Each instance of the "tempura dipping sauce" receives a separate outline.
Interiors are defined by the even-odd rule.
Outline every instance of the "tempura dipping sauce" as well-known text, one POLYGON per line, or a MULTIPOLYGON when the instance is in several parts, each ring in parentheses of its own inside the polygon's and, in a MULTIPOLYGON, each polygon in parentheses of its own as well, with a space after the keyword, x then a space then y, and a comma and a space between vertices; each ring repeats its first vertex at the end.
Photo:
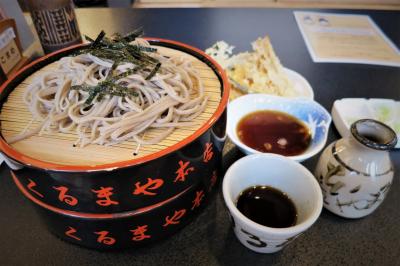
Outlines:
POLYGON ((311 141, 311 136, 309 128, 301 121, 295 117, 284 112, 268 110, 263 110, 250 113, 245 116, 240 120, 236 129, 238 137, 244 144, 252 148, 261 152, 275 153, 287 156, 292 156, 301 154, 307 149, 311 141))

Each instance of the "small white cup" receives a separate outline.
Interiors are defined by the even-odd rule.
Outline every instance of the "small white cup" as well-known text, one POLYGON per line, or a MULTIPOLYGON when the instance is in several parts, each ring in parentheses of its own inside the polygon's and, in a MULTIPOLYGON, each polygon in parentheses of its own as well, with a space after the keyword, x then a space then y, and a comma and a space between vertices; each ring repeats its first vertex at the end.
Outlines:
POLYGON ((285 245, 289 243, 306 230, 317 220, 321 212, 323 204, 322 194, 318 183, 310 172, 303 166, 299 163, 280 155, 264 153, 266 154, 255 154, 244 157, 240 159, 230 166, 225 175, 223 182, 223 197, 231 215, 235 234, 241 243, 248 248, 256 252, 263 253, 273 253, 282 249, 285 245), (241 192, 250 187, 259 185, 273 187, 287 194, 295 205, 297 212, 297 221, 295 225, 287 228, 272 228, 257 223, 251 220, 241 213, 236 206, 238 197, 241 192))

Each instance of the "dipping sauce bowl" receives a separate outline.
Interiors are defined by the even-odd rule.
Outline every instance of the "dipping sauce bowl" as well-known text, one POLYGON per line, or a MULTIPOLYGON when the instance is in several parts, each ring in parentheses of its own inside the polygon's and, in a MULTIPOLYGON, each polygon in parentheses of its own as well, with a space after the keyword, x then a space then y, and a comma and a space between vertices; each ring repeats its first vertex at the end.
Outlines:
POLYGON ((273 96, 265 94, 247 94, 249 95, 242 96, 229 103, 228 108, 227 134, 234 144, 243 152, 247 154, 261 153, 261 152, 250 147, 243 143, 240 139, 237 132, 237 127, 242 118, 251 113, 258 111, 268 110, 286 113, 296 118, 305 124, 310 131, 311 139, 309 146, 303 153, 287 157, 299 162, 303 161, 315 155, 322 150, 326 143, 329 128, 331 121, 331 117, 327 110, 315 101, 302 98, 286 98, 277 96, 273 96))
MULTIPOLYGON (((302 234, 315 223, 321 212, 323 204, 322 193, 318 183, 314 177, 305 167, 291 159, 283 156, 274 154, 261 153, 247 156, 240 159, 233 164, 226 172, 223 182, 223 197, 232 219, 232 223, 235 234, 241 243, 248 248, 256 252, 263 253, 273 253, 278 251, 302 234), (287 195, 295 205, 297 214, 297 220, 294 226, 282 228, 274 228, 265 226, 252 221, 239 211, 236 205, 240 193, 246 189, 253 186, 268 186, 279 190, 287 195)), ((266 212, 265 215, 271 215, 266 212)))

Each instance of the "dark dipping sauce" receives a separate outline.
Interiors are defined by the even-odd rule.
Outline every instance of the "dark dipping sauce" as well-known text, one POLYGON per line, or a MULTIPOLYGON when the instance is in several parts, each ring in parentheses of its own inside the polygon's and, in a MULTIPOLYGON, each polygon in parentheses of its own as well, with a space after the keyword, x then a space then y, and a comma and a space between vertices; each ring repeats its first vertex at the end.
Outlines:
POLYGON ((237 207, 241 213, 251 220, 262 225, 275 228, 283 228, 293 226, 296 224, 297 218, 297 212, 294 204, 290 198, 284 193, 277 189, 266 186, 255 186, 245 189, 239 196, 237 202, 237 207))
POLYGON ((288 156, 298 155, 304 152, 308 147, 311 141, 311 136, 310 131, 304 123, 293 116, 283 112, 267 110, 263 110, 250 113, 242 118, 239 122, 237 128, 237 134, 241 142, 254 149, 261 152, 275 153, 288 156))

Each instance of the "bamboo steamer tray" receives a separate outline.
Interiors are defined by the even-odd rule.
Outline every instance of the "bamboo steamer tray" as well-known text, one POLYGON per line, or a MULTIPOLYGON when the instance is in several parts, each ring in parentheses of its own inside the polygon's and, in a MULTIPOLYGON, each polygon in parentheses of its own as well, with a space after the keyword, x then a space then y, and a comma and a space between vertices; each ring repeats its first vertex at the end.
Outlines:
MULTIPOLYGON (((212 68, 198 58, 182 51, 166 47, 157 46, 158 50, 162 55, 188 58, 198 73, 205 89, 205 94, 208 99, 207 107, 202 114, 195 119, 196 125, 183 128, 176 128, 169 136, 159 143, 154 145, 138 145, 132 140, 111 146, 105 146, 93 144, 81 148, 72 146, 77 138, 76 132, 66 133, 61 133, 45 132, 39 136, 38 134, 10 145, 12 148, 25 155, 42 161, 64 165, 100 165, 135 159, 139 159, 152 154, 160 152, 182 141, 190 136, 208 122, 216 110, 221 101, 221 84, 218 77, 212 68)), ((2 107, 0 115, 1 127, 1 133, 6 140, 11 137, 25 130, 36 128, 40 123, 40 121, 34 121, 33 117, 22 98, 25 90, 34 78, 57 67, 59 61, 55 61, 38 70, 29 76, 19 84, 15 88, 10 94, 2 107)), ((150 138, 164 129, 148 129, 144 136, 150 138)))

